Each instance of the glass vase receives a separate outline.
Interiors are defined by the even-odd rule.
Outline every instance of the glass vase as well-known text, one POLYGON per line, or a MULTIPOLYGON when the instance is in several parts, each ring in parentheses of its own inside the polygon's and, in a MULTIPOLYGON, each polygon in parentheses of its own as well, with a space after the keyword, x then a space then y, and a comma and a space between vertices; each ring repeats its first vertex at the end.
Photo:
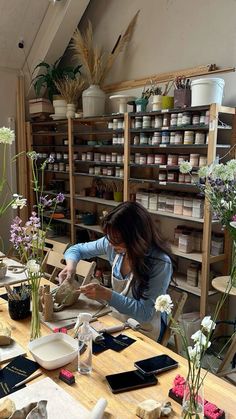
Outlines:
POLYGON ((185 384, 183 400, 182 405, 182 412, 181 419, 204 419, 204 387, 201 379, 196 379, 192 381, 192 380, 187 379, 185 384))
POLYGON ((34 278, 34 279, 31 283, 31 293, 32 309, 31 322, 30 339, 31 341, 40 337, 41 335, 41 325, 40 321, 39 304, 39 294, 40 278, 34 278))

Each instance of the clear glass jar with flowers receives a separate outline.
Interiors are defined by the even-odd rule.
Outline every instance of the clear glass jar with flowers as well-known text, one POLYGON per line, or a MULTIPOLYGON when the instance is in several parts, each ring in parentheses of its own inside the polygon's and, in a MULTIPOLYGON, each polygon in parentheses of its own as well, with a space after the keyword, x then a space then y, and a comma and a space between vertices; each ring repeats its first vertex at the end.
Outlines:
POLYGON ((40 337, 39 295, 40 280, 43 276, 43 265, 45 241, 47 233, 50 229, 51 220, 58 204, 64 202, 64 196, 61 192, 55 197, 51 199, 44 192, 44 172, 47 164, 53 162, 53 158, 50 156, 39 165, 37 152, 32 152, 26 153, 31 163, 33 179, 33 189, 35 193, 35 208, 25 225, 22 225, 22 220, 17 216, 13 221, 10 233, 11 235, 10 240, 17 252, 22 262, 26 264, 26 276, 31 288, 32 310, 30 340, 40 337), (51 217, 45 222, 45 209, 50 210, 51 217))

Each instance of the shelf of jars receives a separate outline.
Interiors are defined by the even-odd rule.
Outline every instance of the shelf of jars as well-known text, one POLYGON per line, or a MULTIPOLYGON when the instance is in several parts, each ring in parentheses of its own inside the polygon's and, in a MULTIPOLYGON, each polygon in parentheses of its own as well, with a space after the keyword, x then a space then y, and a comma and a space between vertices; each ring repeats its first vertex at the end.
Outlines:
MULTIPOLYGON (((178 247, 172 244, 171 246, 171 250, 174 255, 177 256, 187 259, 192 260, 197 262, 202 263, 202 258, 203 254, 199 252, 195 252, 187 253, 181 252, 178 247)), ((226 255, 224 253, 216 256, 214 256, 210 255, 209 259, 210 263, 215 263, 223 261, 226 259, 226 255)))
POLYGON ((100 226, 101 225, 90 225, 82 223, 75 223, 74 226, 78 228, 85 229, 96 232, 102 234, 102 230, 100 226))
POLYGON ((89 164, 103 166, 116 166, 123 167, 123 163, 121 162, 122 163, 112 162, 106 162, 95 160, 75 160, 75 163, 82 164, 89 164))
MULTIPOLYGON (((183 215, 181 214, 169 213, 165 211, 157 210, 152 210, 148 209, 149 212, 154 215, 161 215, 159 216, 170 218, 177 219, 185 221, 189 221, 199 223, 204 223, 204 218, 198 218, 190 216, 183 215)), ((217 222, 215 219, 215 223, 217 222)))
POLYGON ((73 174, 76 176, 80 176, 91 177, 95 178, 94 177, 100 178, 109 179, 120 181, 123 181, 123 178, 114 176, 110 175, 112 176, 107 175, 97 174, 95 173, 93 174, 81 172, 74 172, 73 174))
POLYGON ((120 204, 120 202, 117 202, 113 200, 108 200, 101 198, 96 197, 84 196, 75 195, 75 199, 78 200, 88 202, 95 203, 103 205, 110 206, 114 207, 120 204))
POLYGON ((166 186, 166 187, 178 189, 179 191, 184 190, 193 192, 197 192, 199 191, 197 187, 194 184, 190 183, 170 182, 166 181, 161 181, 154 179, 142 178, 138 178, 130 177, 129 180, 131 182, 139 183, 144 184, 150 184, 154 185, 158 187, 159 185, 162 186, 166 186))
MULTIPOLYGON (((182 274, 177 272, 178 273, 174 273, 173 278, 173 279, 176 284, 178 288, 182 290, 197 296, 201 297, 201 289, 200 287, 191 285, 187 283, 187 275, 182 274)), ((215 290, 209 290, 208 294, 209 296, 217 294, 217 291, 215 290)), ((175 287, 175 285, 170 284, 170 286, 175 287)))

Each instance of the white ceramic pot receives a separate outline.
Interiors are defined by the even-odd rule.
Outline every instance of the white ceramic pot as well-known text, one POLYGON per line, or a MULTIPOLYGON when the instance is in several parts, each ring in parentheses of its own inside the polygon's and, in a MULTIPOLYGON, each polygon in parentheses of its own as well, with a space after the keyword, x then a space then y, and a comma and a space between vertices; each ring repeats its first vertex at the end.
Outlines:
POLYGON ((62 117, 66 117, 67 105, 66 101, 63 99, 55 99, 57 100, 53 100, 54 114, 55 115, 62 117))
POLYGON ((162 95, 153 95, 152 104, 152 109, 153 111, 157 111, 162 109, 162 95))
POLYGON ((105 111, 105 94, 100 88, 98 85, 90 85, 88 89, 84 90, 82 94, 83 112, 83 116, 86 117, 97 116, 104 115, 105 111))
POLYGON ((69 120, 69 118, 73 118, 75 117, 75 113, 76 107, 74 104, 67 104, 67 109, 66 116, 69 120))

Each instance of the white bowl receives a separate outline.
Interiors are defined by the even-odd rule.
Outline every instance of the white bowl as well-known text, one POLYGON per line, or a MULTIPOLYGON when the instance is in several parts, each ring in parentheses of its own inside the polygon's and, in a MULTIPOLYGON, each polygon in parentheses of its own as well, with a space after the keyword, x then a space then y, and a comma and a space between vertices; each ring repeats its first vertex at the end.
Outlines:
POLYGON ((38 338, 32 341, 28 344, 28 348, 34 358, 39 364, 39 365, 48 370, 51 370, 59 368, 73 361, 76 357, 78 353, 78 346, 77 341, 70 336, 66 334, 62 333, 55 333, 38 338))

